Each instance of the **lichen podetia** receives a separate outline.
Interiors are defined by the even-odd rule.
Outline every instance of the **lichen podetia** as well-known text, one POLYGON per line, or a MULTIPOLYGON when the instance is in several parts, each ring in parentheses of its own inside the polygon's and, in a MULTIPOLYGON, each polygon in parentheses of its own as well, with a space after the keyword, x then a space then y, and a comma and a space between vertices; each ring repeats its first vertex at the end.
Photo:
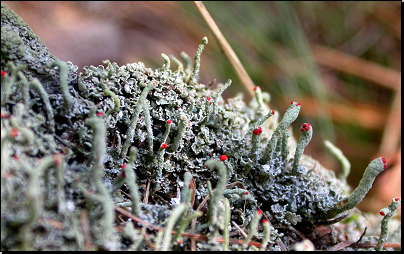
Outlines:
MULTIPOLYGON (((76 223, 83 218, 83 210, 88 212, 91 238, 96 249, 125 249, 131 246, 148 249, 153 247, 141 245, 146 233, 127 224, 122 232, 115 229, 111 204, 132 207, 132 213, 155 226, 176 228, 183 232, 187 227, 195 233, 206 234, 212 239, 223 233, 224 245, 216 241, 198 245, 198 249, 246 249, 251 240, 235 244, 229 242, 228 222, 252 227, 247 239, 252 239, 262 212, 264 228, 263 242, 267 249, 280 249, 279 243, 294 238, 274 228, 295 226, 296 228, 335 223, 345 217, 347 211, 357 205, 367 193, 377 175, 385 168, 386 162, 381 157, 370 163, 358 188, 348 197, 342 196, 348 189, 344 181, 336 178, 333 172, 326 170, 317 162, 303 153, 313 134, 313 127, 306 122, 301 126, 302 136, 296 144, 288 128, 297 119, 301 104, 293 101, 278 124, 279 112, 272 110, 266 112, 262 105, 268 102, 269 96, 256 87, 254 99, 248 104, 244 103, 242 93, 225 101, 220 94, 231 84, 231 80, 213 90, 206 85, 198 83, 201 53, 208 40, 204 37, 192 64, 185 53, 180 54, 187 66, 171 55, 172 60, 179 65, 177 70, 171 70, 170 58, 163 54, 164 66, 153 71, 140 62, 122 66, 106 61, 107 66, 85 67, 83 73, 78 74, 75 65, 52 59, 41 69, 46 78, 36 79, 29 62, 25 62, 23 57, 2 66, 2 109, 1 151, 2 208, 2 249, 43 249, 46 244, 52 249, 52 244, 32 233, 40 210, 45 218, 63 221, 65 229, 54 233, 64 239, 73 239, 76 245, 70 249, 84 249, 83 236, 76 223), (209 193, 210 199, 205 217, 197 208, 209 193), (45 175, 32 173, 39 163, 45 175), (122 195, 118 190, 130 193, 131 198, 122 195), (59 76, 51 67, 60 66, 59 76), (56 182, 52 174, 52 166, 56 169, 56 182), (58 213, 51 213, 54 206, 58 207, 58 213), (48 195, 57 189, 55 197, 48 195), (187 226, 192 221, 196 221, 195 226, 187 226)), ((156 243, 157 248, 170 249, 180 245, 186 249, 188 239, 180 240, 180 235, 158 233, 149 237, 156 243)))

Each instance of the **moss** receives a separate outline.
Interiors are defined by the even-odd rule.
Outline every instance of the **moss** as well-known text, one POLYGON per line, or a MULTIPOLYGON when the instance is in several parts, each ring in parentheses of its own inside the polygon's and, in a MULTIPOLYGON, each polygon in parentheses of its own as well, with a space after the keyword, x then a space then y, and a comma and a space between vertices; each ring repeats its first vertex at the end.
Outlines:
POLYGON ((1 63, 2 67, 9 61, 13 61, 15 65, 27 64, 29 68, 39 71, 39 73, 44 73, 45 66, 52 61, 56 60, 56 57, 49 53, 44 43, 20 17, 5 5, 3 3, 1 6, 1 63))

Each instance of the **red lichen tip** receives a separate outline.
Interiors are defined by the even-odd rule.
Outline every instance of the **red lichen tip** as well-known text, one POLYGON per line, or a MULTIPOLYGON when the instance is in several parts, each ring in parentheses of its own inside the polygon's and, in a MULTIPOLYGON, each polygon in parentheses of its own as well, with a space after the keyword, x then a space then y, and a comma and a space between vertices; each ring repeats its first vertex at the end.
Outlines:
POLYGON ((258 88, 258 86, 255 86, 254 89, 255 92, 258 88))
POLYGON ((261 210, 257 210, 257 214, 260 215, 262 215, 262 211, 261 210))
POLYGON ((210 101, 212 99, 209 97, 207 97, 207 100, 210 101))
POLYGON ((400 198, 395 198, 394 201, 396 202, 400 201, 400 198))
POLYGON ((7 118, 8 116, 5 112, 1 112, 1 118, 7 118))
POLYGON ((171 120, 167 120, 167 123, 170 124, 173 122, 171 120))
POLYGON ((261 222, 264 224, 270 222, 266 219, 265 219, 261 222))
POLYGON ((122 164, 121 167, 121 169, 125 169, 126 168, 126 164, 122 164))
POLYGON ((385 213, 382 211, 380 211, 380 215, 385 216, 385 213))
POLYGON ((13 128, 11 131, 11 133, 10 133, 13 138, 16 138, 19 134, 19 130, 17 128, 13 128))
POLYGON ((227 160, 228 157, 225 155, 221 155, 220 158, 221 161, 223 161, 227 160))
POLYGON ((274 109, 273 111, 272 109, 272 115, 276 114, 275 113, 274 109))
POLYGON ((386 169, 387 165, 387 162, 385 158, 382 158, 382 161, 384 165, 384 169, 386 169))
POLYGON ((161 146, 162 149, 166 149, 168 147, 167 143, 163 143, 161 146))
POLYGON ((309 131, 311 127, 309 123, 304 123, 302 126, 301 132, 302 131, 309 131))
POLYGON ((5 176, 3 177, 7 179, 12 175, 11 172, 7 171, 5 172, 4 172, 3 176, 5 176))
POLYGON ((5 76, 7 73, 7 71, 1 71, 1 77, 5 76))
POLYGON ((59 154, 54 154, 53 157, 55 165, 57 166, 61 165, 62 161, 62 156, 59 154))
POLYGON ((245 191, 245 195, 248 195, 250 193, 246 192, 245 191))
POLYGON ((121 175, 124 179, 126 176, 126 175, 125 171, 122 171, 121 175))
POLYGON ((104 113, 102 112, 97 112, 96 115, 99 116, 103 116, 104 113))
POLYGON ((256 135, 258 135, 262 133, 262 131, 261 127, 257 127, 259 128, 253 130, 253 133, 256 135))

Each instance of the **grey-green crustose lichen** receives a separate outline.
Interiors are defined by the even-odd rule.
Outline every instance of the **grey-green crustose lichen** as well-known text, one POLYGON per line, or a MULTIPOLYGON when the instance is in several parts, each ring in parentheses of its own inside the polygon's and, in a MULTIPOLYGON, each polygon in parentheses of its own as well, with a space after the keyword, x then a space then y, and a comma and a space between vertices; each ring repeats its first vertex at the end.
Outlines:
MULTIPOLYGON (((76 225, 88 213, 89 229, 94 249, 120 250, 129 248, 152 249, 146 242, 146 230, 125 226, 124 234, 117 230, 113 206, 131 207, 131 213, 156 226, 181 232, 190 230, 189 223, 198 218, 194 233, 205 234, 213 239, 223 233, 224 244, 214 241, 198 243, 198 250, 239 250, 248 248, 250 241, 233 244, 229 241, 228 226, 230 220, 255 233, 258 227, 257 210, 262 210, 266 220, 276 227, 283 227, 332 223, 359 202, 368 191, 376 174, 385 168, 380 157, 370 164, 370 173, 365 172, 363 183, 348 197, 342 197, 346 187, 335 176, 312 159, 303 154, 313 132, 312 128, 302 131, 302 137, 296 146, 288 128, 298 117, 301 105, 293 101, 278 124, 274 116, 280 114, 272 110, 266 113, 262 106, 264 102, 260 89, 256 89, 256 97, 248 105, 243 101, 242 94, 224 101, 221 94, 231 81, 214 89, 198 82, 201 52, 209 41, 204 37, 193 63, 185 53, 180 54, 186 63, 185 68, 174 57, 179 69, 174 70, 167 55, 163 55, 162 67, 155 70, 146 67, 140 62, 120 66, 105 60, 106 66, 90 66, 84 68, 84 73, 78 73, 74 64, 61 62, 49 54, 41 41, 41 53, 31 59, 32 52, 24 50, 25 54, 18 53, 13 47, 4 49, 6 57, 3 65, 3 46, 1 68, 7 72, 2 79, 1 159, 2 201, 2 249, 25 249, 54 250, 61 240, 64 250, 84 249, 84 233, 76 225), (40 212, 44 218, 63 222, 63 229, 49 230, 46 222, 35 220, 40 212), (31 170, 37 166, 36 160, 41 158, 48 171, 57 174, 31 175, 31 170), (195 209, 208 193, 211 199, 204 215, 195 209), (51 235, 54 240, 31 233, 43 226, 46 235, 51 235), (30 196, 30 190, 40 191, 39 195, 30 196), (60 71, 54 71, 51 66, 60 66, 60 71), (195 183, 193 191, 190 178, 195 183), (195 204, 191 202, 194 192, 195 204), (130 194, 125 196, 119 190, 130 194), (43 182, 43 189, 38 188, 43 182)), ((170 232, 150 234, 148 240, 154 242, 158 249, 188 248, 189 239, 183 237, 179 245, 180 235, 171 236, 170 232)), ((280 249, 279 241, 289 242, 293 238, 266 224, 263 239, 268 249, 280 249)), ((23 43, 32 31, 17 35, 23 43)), ((2 29, 11 25, 2 15, 2 29)), ((263 237, 256 232, 255 237, 263 237)))

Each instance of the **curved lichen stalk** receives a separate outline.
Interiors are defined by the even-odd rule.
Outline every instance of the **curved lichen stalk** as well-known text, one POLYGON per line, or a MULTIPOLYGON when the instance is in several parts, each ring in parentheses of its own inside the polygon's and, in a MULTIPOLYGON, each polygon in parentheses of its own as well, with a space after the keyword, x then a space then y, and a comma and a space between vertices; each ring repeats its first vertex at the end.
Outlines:
POLYGON ((296 175, 304 172, 299 172, 299 168, 301 164, 300 159, 303 154, 305 148, 309 143, 312 137, 313 131, 313 129, 311 125, 307 123, 304 123, 301 127, 301 133, 302 133, 297 145, 294 157, 293 165, 291 175, 296 175))
POLYGON ((73 102, 70 94, 69 87, 67 81, 68 74, 67 71, 67 66, 65 62, 61 61, 56 61, 49 64, 50 69, 51 68, 55 67, 59 67, 60 77, 60 84, 61 94, 63 95, 63 99, 64 101, 63 106, 66 111, 68 111, 73 102))
POLYGON ((299 102, 295 102, 293 101, 285 113, 281 121, 273 133, 271 139, 270 139, 264 152, 264 156, 262 159, 263 164, 267 164, 272 157, 273 152, 274 153, 278 139, 280 138, 282 134, 297 118, 300 111, 301 105, 299 102))
POLYGON ((211 170, 216 169, 218 172, 219 181, 218 181, 214 195, 211 194, 208 213, 207 217, 212 225, 215 225, 217 222, 218 212, 218 203, 223 196, 223 192, 225 188, 227 181, 227 175, 226 168, 224 164, 224 163, 219 160, 209 160, 205 162, 205 166, 209 168, 211 170))
POLYGON ((375 248, 376 251, 381 251, 383 247, 383 245, 386 241, 388 237, 389 233, 389 222, 400 205, 401 203, 401 199, 399 198, 393 198, 392 203, 387 207, 380 210, 380 215, 384 217, 383 218, 381 224, 381 231, 379 239, 377 244, 375 248))
POLYGON ((139 116, 140 113, 143 107, 143 105, 149 92, 154 88, 155 84, 154 82, 150 82, 143 90, 139 98, 134 112, 132 116, 131 120, 127 133, 127 137, 122 147, 121 154, 121 158, 123 158, 127 153, 132 141, 136 127, 139 116))
POLYGON ((202 52, 204 48, 208 43, 208 41, 207 37, 203 37, 202 42, 199 46, 196 52, 195 57, 194 63, 194 67, 192 71, 191 75, 189 79, 189 83, 191 84, 195 84, 196 82, 196 78, 198 77, 200 66, 200 57, 202 52))
POLYGON ((383 171, 387 167, 387 163, 385 159, 380 157, 380 158, 374 160, 370 162, 363 175, 357 187, 350 196, 345 198, 337 204, 320 216, 321 219, 329 219, 333 218, 339 214, 352 209, 360 203, 372 187, 372 185, 377 175, 383 171))

